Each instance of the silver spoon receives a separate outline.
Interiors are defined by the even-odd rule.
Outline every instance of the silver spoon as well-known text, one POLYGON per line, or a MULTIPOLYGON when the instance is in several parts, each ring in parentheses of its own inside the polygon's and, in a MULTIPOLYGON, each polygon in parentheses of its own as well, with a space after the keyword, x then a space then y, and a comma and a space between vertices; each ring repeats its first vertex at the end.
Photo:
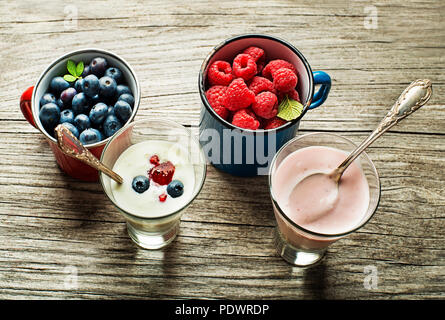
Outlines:
POLYGON ((332 207, 337 199, 338 195, 338 188, 342 175, 348 166, 371 144, 384 133, 403 119, 417 110, 429 100, 432 94, 432 85, 430 80, 426 79, 424 80, 417 80, 411 83, 402 93, 390 110, 377 127, 339 166, 330 173, 317 172, 309 175, 302 179, 294 188, 291 194, 292 201, 298 201, 297 197, 303 193, 299 191, 305 188, 310 188, 319 187, 321 190, 311 190, 319 194, 323 194, 325 200, 318 204, 314 204, 314 214, 309 218, 312 222, 332 207))
POLYGON ((71 131, 64 126, 60 124, 54 129, 57 139, 58 145, 61 151, 65 154, 79 160, 96 169, 102 172, 120 184, 123 183, 122 177, 102 163, 71 133, 71 131))

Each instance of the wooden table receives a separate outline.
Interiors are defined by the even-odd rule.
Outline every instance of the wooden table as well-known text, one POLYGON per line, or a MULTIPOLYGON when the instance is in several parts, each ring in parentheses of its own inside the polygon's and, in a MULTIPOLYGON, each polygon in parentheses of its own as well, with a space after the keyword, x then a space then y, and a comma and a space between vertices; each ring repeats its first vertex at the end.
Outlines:
POLYGON ((358 299, 445 298, 445 113, 442 99, 445 93, 445 7, 443 1, 316 1, 179 1, 108 1, 104 3, 77 0, 74 6, 55 1, 8 1, 0 2, 0 149, 0 298, 14 299, 77 298, 87 299, 148 298, 358 299), (238 178, 219 172, 209 165, 205 187, 183 216, 180 234, 172 245, 161 251, 149 251, 138 248, 127 236, 124 220, 104 195, 99 184, 78 182, 61 173, 43 136, 25 121, 17 105, 22 90, 35 83, 39 75, 52 60, 69 51, 86 47, 100 47, 120 54, 134 67, 142 86, 142 101, 136 119, 167 118, 196 129, 199 121, 200 102, 197 86, 197 76, 201 63, 212 47, 226 38, 243 33, 264 33, 284 38, 301 50, 314 69, 327 71, 334 81, 327 103, 304 116, 299 134, 317 131, 336 132, 359 143, 374 128, 404 88, 416 78, 431 78, 434 88, 433 97, 427 105, 374 144, 368 151, 380 174, 382 189, 380 206, 374 218, 362 229, 331 246, 322 264, 308 269, 293 268, 276 254, 273 244, 274 221, 266 177, 238 178), (377 272, 378 280, 375 286, 368 282, 369 270, 377 272))

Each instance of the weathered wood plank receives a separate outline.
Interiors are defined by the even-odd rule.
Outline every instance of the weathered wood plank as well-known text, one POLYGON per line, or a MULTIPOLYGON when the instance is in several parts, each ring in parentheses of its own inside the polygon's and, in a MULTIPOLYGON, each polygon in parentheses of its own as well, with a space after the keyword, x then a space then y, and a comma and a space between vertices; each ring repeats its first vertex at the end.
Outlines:
POLYGON ((0 297, 8 299, 225 298, 257 299, 366 298, 388 299, 445 298, 445 215, 445 118, 443 98, 445 87, 445 24, 443 17, 445 6, 441 1, 322 1, 270 1, 221 1, 210 4, 206 1, 183 2, 179 1, 110 1, 106 6, 86 1, 76 1, 79 19, 75 30, 64 29, 65 7, 56 1, 1 1, 0 6, 0 63, 3 67, 0 77, 0 297), (68 51, 85 47, 100 47, 119 53, 134 67, 142 86, 142 100, 138 118, 168 118, 190 127, 196 132, 199 120, 200 100, 197 88, 197 74, 202 61, 214 45, 231 36, 249 32, 276 35, 296 45, 306 55, 314 70, 326 70, 334 80, 330 96, 325 105, 308 113, 300 124, 301 134, 320 130, 339 133, 358 143, 372 130, 408 83, 417 78, 431 78, 435 91, 430 103, 371 146, 368 152, 381 177, 382 195, 378 211, 370 222, 359 231, 334 244, 321 264, 311 269, 293 268, 278 257, 273 246, 274 221, 266 177, 236 178, 209 167, 204 189, 183 215, 180 234, 172 245, 160 251, 139 250, 128 238, 124 220, 102 192, 99 184, 75 181, 60 172, 43 137, 24 120, 18 108, 18 99, 22 91, 34 82, 49 62, 68 51), (370 5, 378 8, 378 29, 364 28, 365 7, 370 5), (366 265, 377 268, 379 280, 377 289, 367 290, 364 285, 366 265), (77 287, 67 283, 73 270, 77 272, 77 287))

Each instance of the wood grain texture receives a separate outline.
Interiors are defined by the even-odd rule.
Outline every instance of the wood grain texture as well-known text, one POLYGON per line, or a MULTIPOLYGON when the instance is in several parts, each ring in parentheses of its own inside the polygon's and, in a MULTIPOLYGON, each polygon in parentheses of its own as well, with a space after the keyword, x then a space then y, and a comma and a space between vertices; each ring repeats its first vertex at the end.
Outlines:
POLYGON ((109 1, 105 2, 75 1, 78 12, 77 28, 64 29, 65 5, 60 1, 8 1, 0 2, 0 179, 0 298, 7 299, 111 299, 202 298, 307 299, 318 298, 341 299, 382 299, 445 298, 445 104, 445 4, 441 1, 316 1, 243 1, 109 1), (337 132, 359 143, 374 128, 403 89, 415 78, 431 78, 435 92, 428 105, 401 123, 368 149, 381 177, 382 194, 378 212, 364 228, 331 246, 322 264, 310 269, 293 268, 278 257, 273 246, 274 219, 265 177, 237 178, 221 173, 210 166, 203 190, 183 216, 180 234, 172 245, 160 251, 141 250, 129 240, 123 219, 104 195, 99 184, 75 181, 60 172, 43 137, 23 119, 18 107, 18 100, 23 90, 33 83, 52 60, 71 50, 87 47, 99 47, 113 51, 122 56, 133 66, 141 83, 142 99, 137 118, 168 118, 197 130, 200 102, 197 87, 197 75, 202 61, 212 47, 228 37, 243 33, 266 33, 286 39, 301 50, 315 70, 324 70, 332 76, 333 84, 329 98, 323 106, 308 113, 301 123, 299 134, 317 131, 337 132), (370 265, 378 268, 378 287, 372 290, 364 289, 365 267, 370 265), (364 8, 371 5, 378 9, 378 29, 366 29, 364 8), (77 273, 77 287, 66 286, 67 280, 74 269, 77 273))

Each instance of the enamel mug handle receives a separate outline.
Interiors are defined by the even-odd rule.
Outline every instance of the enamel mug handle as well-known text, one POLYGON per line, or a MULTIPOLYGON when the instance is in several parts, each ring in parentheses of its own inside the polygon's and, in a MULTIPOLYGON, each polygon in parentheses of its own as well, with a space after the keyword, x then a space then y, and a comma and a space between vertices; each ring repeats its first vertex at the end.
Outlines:
POLYGON ((318 91, 314 94, 311 105, 310 105, 308 109, 313 109, 319 106, 324 103, 328 96, 331 86, 331 80, 330 76, 326 73, 322 71, 314 71, 313 74, 314 82, 314 86, 317 85, 321 85, 321 86, 318 91))
POLYGON ((32 105, 31 103, 34 86, 31 86, 23 92, 20 98, 20 108, 26 120, 32 125, 37 128, 34 119, 32 112, 32 105))

